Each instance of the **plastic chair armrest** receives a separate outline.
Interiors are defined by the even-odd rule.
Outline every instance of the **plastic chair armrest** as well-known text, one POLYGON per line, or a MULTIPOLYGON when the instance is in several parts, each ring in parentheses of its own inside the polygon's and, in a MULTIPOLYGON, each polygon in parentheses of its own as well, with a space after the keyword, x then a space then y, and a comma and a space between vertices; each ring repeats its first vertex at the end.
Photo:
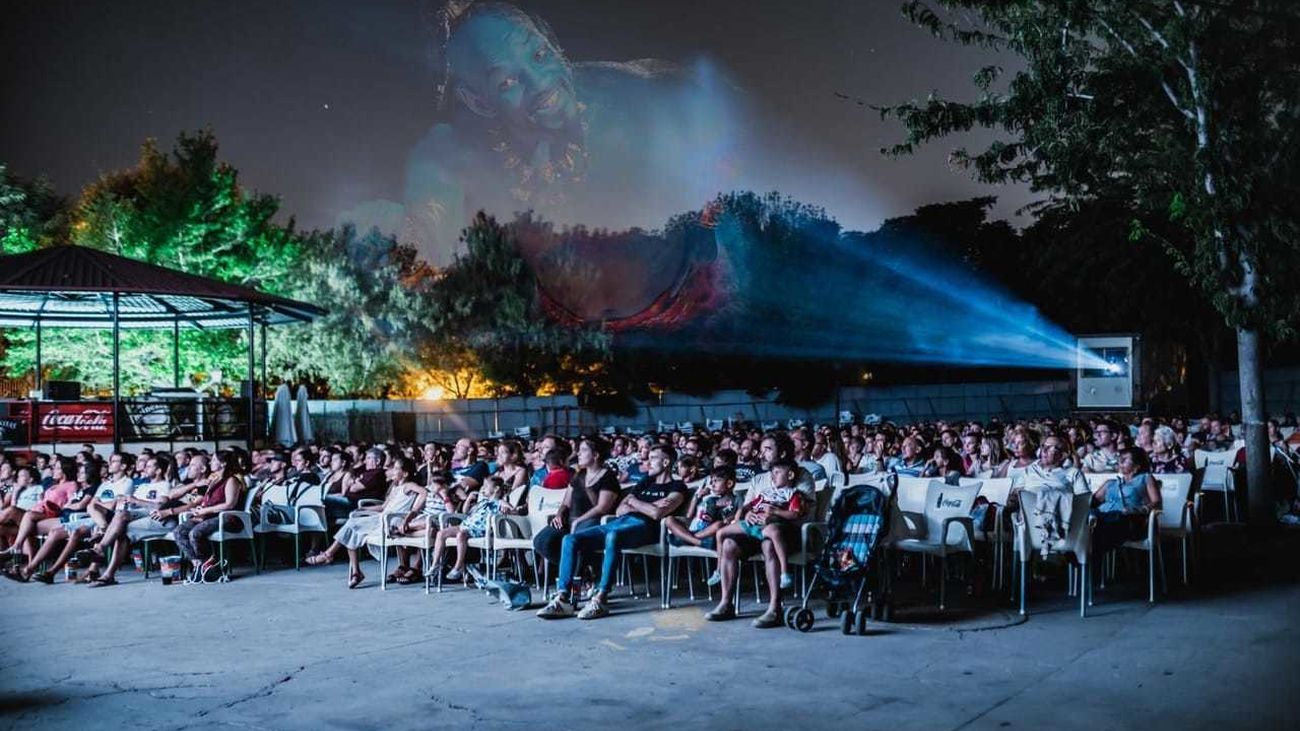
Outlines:
POLYGON ((1154 547, 1159 535, 1159 517, 1162 512, 1158 507, 1149 511, 1148 518, 1148 541, 1150 546, 1154 547))
POLYGON ((973 519, 967 516, 952 516, 944 519, 941 525, 941 545, 943 549, 943 553, 947 554, 948 546, 948 535, 950 526, 954 524, 961 525, 965 531, 967 540, 967 549, 971 550, 975 541, 974 534, 974 526, 973 519))

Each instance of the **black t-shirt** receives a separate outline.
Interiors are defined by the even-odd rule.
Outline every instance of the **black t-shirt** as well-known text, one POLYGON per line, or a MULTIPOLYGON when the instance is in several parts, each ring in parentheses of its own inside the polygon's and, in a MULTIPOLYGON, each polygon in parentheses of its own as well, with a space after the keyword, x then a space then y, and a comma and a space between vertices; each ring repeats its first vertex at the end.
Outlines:
MULTIPOLYGON (((675 493, 681 493, 685 499, 689 489, 682 481, 675 479, 660 483, 653 478, 647 476, 631 489, 631 495, 640 501, 652 504, 664 499, 675 493)), ((648 516, 635 511, 627 515, 633 515, 647 522, 653 520, 648 516)))
POLYGON ((356 504, 362 499, 371 499, 384 500, 388 487, 387 479, 383 470, 378 468, 371 470, 363 470, 354 478, 363 485, 363 490, 352 494, 348 497, 356 504))
POLYGON ((599 498, 599 493, 609 491, 618 494, 621 490, 616 476, 612 470, 607 469, 592 487, 586 487, 586 471, 576 471, 570 481, 571 495, 569 520, 572 527, 577 518, 591 509, 599 498))

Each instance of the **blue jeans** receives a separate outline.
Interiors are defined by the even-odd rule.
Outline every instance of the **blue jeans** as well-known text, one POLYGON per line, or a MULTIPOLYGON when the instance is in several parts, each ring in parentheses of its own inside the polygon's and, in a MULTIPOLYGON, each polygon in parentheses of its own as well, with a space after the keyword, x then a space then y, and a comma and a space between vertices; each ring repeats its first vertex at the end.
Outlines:
POLYGON ((560 591, 568 591, 573 579, 578 552, 604 549, 598 592, 609 593, 614 582, 616 561, 620 550, 642 546, 656 542, 659 536, 659 527, 657 523, 634 515, 624 515, 605 524, 582 529, 565 536, 562 541, 558 581, 560 591))

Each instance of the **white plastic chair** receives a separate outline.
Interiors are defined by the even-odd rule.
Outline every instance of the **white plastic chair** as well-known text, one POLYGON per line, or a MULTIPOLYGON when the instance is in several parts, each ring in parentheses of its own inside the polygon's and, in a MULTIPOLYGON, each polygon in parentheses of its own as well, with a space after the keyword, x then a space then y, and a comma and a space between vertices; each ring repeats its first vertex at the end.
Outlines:
POLYGON ((928 480, 923 509, 924 531, 912 536, 899 538, 890 542, 890 549, 939 557, 941 565, 939 606, 940 610, 946 609, 946 560, 949 555, 962 554, 973 554, 974 528, 970 512, 979 490, 979 485, 951 486, 940 480, 928 480))
POLYGON ((1162 550, 1160 539, 1168 525, 1172 535, 1181 534, 1184 540, 1183 551, 1184 584, 1187 580, 1186 539, 1191 509, 1187 499, 1191 486, 1191 474, 1183 475, 1163 475, 1156 478, 1161 492, 1161 508, 1150 510, 1146 535, 1143 539, 1125 542, 1122 547, 1146 551, 1148 556, 1149 603, 1155 603, 1155 575, 1158 563, 1163 591, 1167 592, 1162 550))
POLYGON ((281 535, 292 536, 294 543, 294 568, 299 571, 301 563, 301 535, 313 533, 327 534, 328 530, 325 510, 321 496, 323 488, 319 485, 309 486, 298 493, 295 501, 289 494, 289 484, 270 486, 262 496, 262 503, 259 509, 259 520, 253 529, 260 541, 261 562, 265 562, 267 552, 265 546, 266 537, 270 535, 281 535), (271 523, 270 516, 277 505, 284 510, 275 511, 279 516, 289 515, 289 523, 271 523))
MULTIPOLYGON (((1092 497, 1091 493, 1078 493, 1073 496, 1071 519, 1065 540, 1054 545, 1051 552, 1060 554, 1073 553, 1080 567, 1080 617, 1086 617, 1086 607, 1091 601, 1091 582, 1088 566, 1088 562, 1091 545, 1091 525, 1089 515, 1092 497)), ((1019 583, 1020 615, 1026 615, 1028 576, 1035 556, 1041 553, 1041 541, 1029 518, 1037 499, 1037 488, 1026 488, 1021 492, 1019 511, 1013 516, 1014 538, 1013 543, 1019 556, 1019 583)))
POLYGON ((380 529, 365 536, 367 547, 373 554, 377 552, 380 565, 380 591, 386 591, 388 554, 390 548, 412 548, 420 551, 422 560, 421 565, 426 574, 425 593, 428 594, 430 583, 426 578, 432 567, 431 553, 439 528, 433 516, 427 514, 417 517, 414 522, 423 524, 424 529, 422 534, 414 535, 389 536, 390 527, 404 519, 408 511, 381 513, 380 529))
POLYGON ((1224 501, 1224 520, 1234 523, 1236 512, 1234 505, 1235 492, 1231 467, 1236 455, 1236 450, 1213 452, 1195 450, 1193 457, 1194 466, 1201 474, 1200 487, 1196 496, 1195 508, 1198 522, 1200 521, 1200 495, 1207 492, 1222 492, 1224 501))
MULTIPOLYGON (((242 510, 223 510, 218 515, 217 529, 207 539, 218 544, 218 560, 224 565, 226 560, 225 547, 228 542, 239 541, 248 541, 253 565, 256 573, 260 573, 252 513, 253 504, 258 494, 256 489, 248 488, 246 492, 242 510), (224 529, 229 521, 235 521, 239 527, 231 532, 224 529)), ((179 516, 182 523, 188 520, 189 515, 186 511, 179 516)), ((223 582, 227 578, 223 574, 223 582)))

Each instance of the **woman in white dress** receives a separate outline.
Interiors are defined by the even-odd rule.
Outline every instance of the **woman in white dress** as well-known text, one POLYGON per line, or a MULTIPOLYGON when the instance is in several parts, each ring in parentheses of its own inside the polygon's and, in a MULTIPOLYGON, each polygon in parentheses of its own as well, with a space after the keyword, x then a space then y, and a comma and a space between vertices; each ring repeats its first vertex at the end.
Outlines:
POLYGON ((415 470, 415 463, 407 457, 400 457, 393 460, 386 473, 389 485, 385 500, 381 505, 357 509, 336 534, 334 542, 323 552, 307 559, 309 565, 317 566, 330 564, 340 549, 347 550, 349 565, 348 589, 356 588, 365 579, 359 567, 359 549, 365 545, 367 536, 384 528, 382 522, 385 514, 396 522, 405 519, 407 515, 422 510, 427 490, 412 480, 415 470))

